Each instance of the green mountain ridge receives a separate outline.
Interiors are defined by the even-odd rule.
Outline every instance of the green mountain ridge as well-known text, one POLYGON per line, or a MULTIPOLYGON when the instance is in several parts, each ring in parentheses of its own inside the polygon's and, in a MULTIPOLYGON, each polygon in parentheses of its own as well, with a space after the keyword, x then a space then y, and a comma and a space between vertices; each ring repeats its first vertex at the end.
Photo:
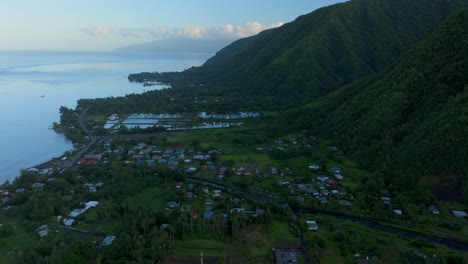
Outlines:
POLYGON ((462 185, 467 198, 468 146, 468 29, 468 11, 463 11, 457 15, 450 18, 425 40, 410 52, 404 55, 397 65, 384 73, 352 83, 321 99, 308 105, 290 112, 279 119, 271 127, 272 131, 294 131, 305 128, 317 130, 322 135, 336 139, 344 148, 366 166, 382 173, 387 182, 409 187, 414 186, 423 176, 432 185, 433 193, 441 199, 463 199, 462 185))
POLYGON ((202 83, 206 86, 222 90, 226 95, 261 95, 287 97, 297 105, 325 95, 350 82, 379 72, 395 63, 402 53, 411 48, 451 14, 468 5, 468 1, 446 0, 412 1, 406 0, 355 0, 319 9, 278 28, 265 31, 255 36, 239 40, 224 48, 200 67, 194 67, 180 73, 172 73, 137 75, 128 76, 131 81, 156 80, 173 84, 173 86, 202 83))
POLYGON ((278 111, 270 119, 270 133, 277 135, 310 129, 324 138, 331 138, 369 171, 375 171, 385 183, 409 187, 421 182, 426 186, 431 186, 435 195, 441 199, 461 200, 467 189, 467 150, 465 110, 466 100, 463 90, 466 83, 466 41, 460 20, 465 16, 461 15, 438 28, 445 18, 468 5, 468 0, 432 0, 424 1, 394 0, 353 0, 348 2, 323 8, 276 29, 272 29, 252 37, 236 41, 220 51, 203 65, 178 73, 143 73, 130 75, 128 80, 146 82, 159 81, 171 84, 173 88, 162 91, 152 91, 144 94, 108 99, 79 100, 80 107, 92 104, 90 111, 95 113, 166 112, 227 111, 254 110, 258 111, 289 110, 285 115, 278 111))

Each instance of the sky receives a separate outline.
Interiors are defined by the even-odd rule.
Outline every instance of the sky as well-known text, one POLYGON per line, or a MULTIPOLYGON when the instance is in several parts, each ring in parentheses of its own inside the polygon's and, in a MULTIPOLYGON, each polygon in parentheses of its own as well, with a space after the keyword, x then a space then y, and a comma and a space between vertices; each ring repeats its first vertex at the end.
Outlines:
POLYGON ((166 38, 194 38, 201 39, 240 38, 254 35, 266 29, 279 26, 318 8, 334 4, 345 0, 0 0, 0 50, 112 50, 120 47, 148 42, 166 38))

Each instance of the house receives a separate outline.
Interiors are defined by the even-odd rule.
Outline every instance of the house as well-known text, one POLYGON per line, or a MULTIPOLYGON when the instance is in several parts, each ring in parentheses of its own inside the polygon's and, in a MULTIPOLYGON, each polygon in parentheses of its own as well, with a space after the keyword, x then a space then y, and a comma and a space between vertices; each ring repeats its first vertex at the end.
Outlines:
POLYGON ((394 209, 393 212, 398 215, 402 215, 403 213, 401 209, 394 209))
POLYGON ((180 210, 183 212, 188 212, 192 211, 192 206, 190 205, 182 205, 180 210))
POLYGON ((307 191, 310 191, 308 192, 314 196, 319 196, 320 195, 319 191, 318 191, 314 189, 310 189, 307 191))
POLYGON ((326 175, 319 175, 318 177, 317 175, 317 180, 318 180, 322 182, 323 182, 329 179, 330 178, 326 175))
POLYGON ((179 161, 175 160, 171 160, 168 162, 168 166, 172 166, 175 167, 179 165, 179 161))
POLYGON ((44 238, 42 237, 46 237, 49 233, 49 229, 48 225, 44 225, 46 224, 43 225, 36 229, 36 230, 38 233, 39 237, 44 238))
POLYGON ((110 236, 106 236, 103 241, 102 244, 102 246, 108 246, 112 244, 112 243, 116 238, 116 236, 112 235, 108 235, 110 236))
POLYGON ((198 169, 194 167, 190 167, 185 171, 188 173, 195 173, 197 170, 198 169))
POLYGON ((118 121, 119 119, 119 118, 118 114, 114 114, 108 117, 109 122, 110 121, 118 121))
POLYGON ((229 212, 234 213, 232 212, 240 213, 245 211, 245 208, 234 208, 229 212))
POLYGON ((97 206, 99 202, 97 201, 90 201, 85 203, 85 207, 86 209, 93 208, 97 206))
POLYGON ((186 195, 186 197, 190 199, 193 198, 194 195, 193 192, 187 192, 186 195))
POLYGON ((219 197, 221 195, 222 191, 220 190, 214 190, 212 196, 215 197, 219 197))
POLYGON ((10 191, 5 189, 6 190, 0 190, 0 195, 4 196, 8 196, 10 193, 10 191))
POLYGON ((257 208, 255 212, 256 215, 259 216, 260 216, 265 214, 265 209, 259 208, 257 208))
POLYGON ((40 188, 45 187, 43 186, 46 184, 42 183, 37 182, 39 183, 35 183, 31 186, 34 188, 40 188))
POLYGON ((171 202, 167 202, 166 206, 167 208, 171 208, 171 209, 175 208, 179 206, 177 202, 175 201, 169 201, 171 202))
POLYGON ((236 170, 235 174, 238 175, 243 175, 245 171, 245 170, 242 166, 236 170))
POLYGON ((85 160, 87 160, 100 161, 102 158, 102 154, 86 154, 84 157, 85 160))
POLYGON ((340 174, 334 174, 335 178, 339 180, 342 180, 344 177, 340 174))
POLYGON ((271 174, 276 175, 279 173, 279 169, 278 168, 274 166, 270 166, 271 174))
POLYGON ((319 196, 319 197, 316 198, 320 201, 321 204, 326 204, 328 201, 326 197, 319 196))
POLYGON ((326 183, 327 184, 334 188, 338 187, 338 182, 336 180, 330 179, 328 179, 325 181, 326 183))
POLYGON ((283 186, 288 185, 291 183, 288 181, 278 181, 278 185, 283 186))
POLYGON ((83 208, 84 209, 75 209, 68 215, 72 218, 74 218, 84 213, 84 211, 85 213, 87 209, 83 208))
POLYGON ((162 159, 162 156, 160 155, 153 155, 152 158, 152 160, 158 160, 158 161, 162 159))
POLYGON ((96 186, 92 183, 85 183, 84 185, 83 183, 83 188, 86 188, 92 187, 96 186))
POLYGON ((391 204, 391 198, 387 197, 381 197, 381 201, 382 200, 384 204, 391 204))
POLYGON ((318 226, 315 220, 307 220, 306 223, 309 231, 310 230, 318 231, 318 226))
POLYGON ((463 218, 468 216, 468 214, 466 212, 462 211, 459 211, 456 210, 452 211, 452 212, 455 217, 463 218))
POLYGON ((320 166, 316 165, 312 165, 308 166, 309 169, 314 170, 319 170, 320 168, 320 166))
POLYGON ((297 254, 295 250, 291 249, 280 249, 276 248, 275 251, 275 263, 278 264, 292 264, 297 263, 297 254))
POLYGON ((205 212, 203 218, 206 219, 212 219, 214 213, 212 212, 205 212))
POLYGON ((210 156, 208 155, 204 155, 196 154, 198 155, 194 155, 192 158, 192 160, 196 161, 194 160, 196 160, 200 161, 210 159, 210 156))
POLYGON ((297 184, 296 187, 297 190, 299 190, 303 191, 307 189, 307 185, 305 184, 297 184))
POLYGON ((199 215, 197 212, 193 212, 192 214, 192 218, 195 219, 196 219, 200 216, 199 215))
POLYGON ((176 187, 175 185, 176 189, 181 189, 183 185, 183 182, 176 182, 176 187))
POLYGON ((335 167, 331 167, 330 169, 333 173, 337 174, 341 174, 343 170, 341 167, 333 166, 335 167))
POLYGON ((205 205, 212 205, 213 203, 214 202, 210 199, 205 199, 204 202, 205 205))
POLYGON ((351 205, 351 202, 347 200, 339 200, 339 203, 340 205, 349 206, 351 205))
POLYGON ((173 149, 166 149, 163 154, 163 157, 168 157, 172 155, 173 153, 173 149))
POLYGON ((440 213, 439 209, 435 206, 434 205, 430 205, 427 209, 430 213, 435 214, 440 214, 440 213))
POLYGON ((64 224, 66 226, 72 226, 75 221, 74 219, 69 219, 65 221, 64 224))
POLYGON ((338 148, 334 146, 329 146, 328 148, 329 150, 334 152, 338 151, 338 148))
POLYGON ((146 164, 147 168, 151 168, 153 166, 154 162, 154 160, 148 160, 147 162, 147 166, 146 164))

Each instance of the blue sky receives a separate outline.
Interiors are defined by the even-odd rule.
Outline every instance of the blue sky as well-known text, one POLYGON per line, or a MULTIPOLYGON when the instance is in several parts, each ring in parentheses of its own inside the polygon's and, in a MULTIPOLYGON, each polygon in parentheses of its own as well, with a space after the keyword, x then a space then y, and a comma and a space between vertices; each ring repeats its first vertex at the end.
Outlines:
POLYGON ((271 1, 263 0, 0 0, 0 50, 22 49, 43 50, 109 50, 128 45, 137 44, 170 37, 195 38, 239 38, 255 34, 262 30, 280 25, 293 20, 300 15, 308 13, 320 7, 330 5, 345 0, 275 0, 271 1))

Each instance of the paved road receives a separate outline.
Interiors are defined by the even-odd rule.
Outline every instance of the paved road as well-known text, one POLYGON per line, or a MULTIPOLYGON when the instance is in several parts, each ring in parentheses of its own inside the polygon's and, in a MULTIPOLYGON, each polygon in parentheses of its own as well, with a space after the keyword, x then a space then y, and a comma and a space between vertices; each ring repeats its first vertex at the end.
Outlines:
POLYGON ((79 115, 75 112, 74 111, 75 114, 78 118, 79 124, 83 130, 88 136, 90 140, 90 141, 85 147, 80 149, 79 151, 74 154, 67 160, 62 162, 62 166, 60 167, 68 168, 74 165, 78 159, 82 157, 96 141, 96 138, 91 134, 87 128, 85 123, 84 122, 84 117, 86 116, 88 109, 89 111, 90 106, 88 106, 82 111, 80 115, 79 115))

